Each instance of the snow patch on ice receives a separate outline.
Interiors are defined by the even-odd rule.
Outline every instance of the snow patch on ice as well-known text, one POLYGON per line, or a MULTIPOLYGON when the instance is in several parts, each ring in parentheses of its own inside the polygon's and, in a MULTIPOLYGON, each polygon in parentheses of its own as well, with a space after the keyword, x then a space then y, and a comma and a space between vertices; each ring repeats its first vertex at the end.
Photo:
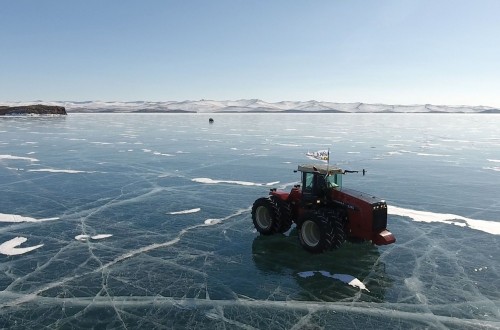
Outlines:
POLYGON ((279 183, 279 181, 267 183, 259 183, 243 181, 225 180, 216 180, 208 178, 193 178, 192 181, 194 182, 208 184, 217 184, 221 183, 232 184, 247 186, 265 186, 274 185, 278 183, 279 183))
POLYGON ((422 153, 417 153, 417 155, 422 156, 440 157, 448 157, 451 155, 442 154, 438 154, 422 153))
POLYGON ((223 220, 219 219, 207 219, 203 222, 207 225, 214 225, 219 223, 223 220))
POLYGON ((174 155, 166 153, 156 152, 156 151, 152 153, 155 155, 170 157, 174 157, 174 155))
POLYGON ((343 282, 351 286, 356 287, 362 290, 367 290, 365 291, 371 292, 366 288, 365 284, 360 281, 360 280, 353 276, 348 274, 331 274, 330 272, 321 270, 322 271, 308 271, 300 272, 297 274, 301 277, 306 278, 314 276, 316 272, 317 273, 321 274, 322 276, 332 278, 343 282))
POLYGON ((91 142, 92 144, 107 145, 111 145, 114 143, 106 142, 102 142, 96 141, 98 142, 91 142))
POLYGON ((89 238, 91 237, 88 235, 83 234, 75 236, 75 239, 81 241, 85 241, 89 238))
POLYGON ((500 222, 483 220, 473 219, 453 214, 436 213, 402 208, 390 205, 388 207, 388 213, 394 215, 402 216, 411 218, 415 221, 420 222, 425 222, 429 223, 436 222, 451 224, 463 227, 467 227, 496 235, 500 235, 500 222))
POLYGON ((264 184, 267 186, 272 186, 280 183, 280 181, 273 181, 275 182, 271 182, 264 184))
POLYGON ((485 267, 481 267, 477 268, 474 269, 475 272, 486 270, 489 268, 486 266, 485 267))
POLYGON ((86 241, 90 239, 94 240, 98 240, 108 238, 114 236, 111 234, 100 234, 92 236, 86 234, 83 234, 75 236, 75 239, 81 241, 86 241))
POLYGON ((39 161, 38 159, 30 157, 15 156, 11 155, 0 155, 0 160, 6 159, 7 160, 27 160, 32 162, 36 162, 39 161))
POLYGON ((251 208, 246 208, 248 209, 240 209, 235 212, 235 213, 230 215, 223 218, 211 219, 207 219, 204 221, 204 225, 209 226, 218 224, 231 218, 242 214, 251 210, 251 208))
POLYGON ((34 246, 23 248, 18 248, 18 246, 27 241, 27 238, 23 237, 16 237, 12 239, 1 244, 0 245, 0 253, 6 255, 21 255, 39 248, 43 246, 45 244, 41 244, 34 246))
POLYGON ((277 143, 276 145, 288 147, 300 147, 302 146, 298 144, 284 143, 277 143))
POLYGON ((154 155, 161 156, 172 157, 175 155, 165 153, 157 152, 159 151, 154 151, 150 149, 142 149, 143 152, 148 153, 152 153, 154 155))
POLYGON ((100 234, 92 236, 91 235, 91 239, 96 240, 98 240, 108 238, 114 236, 111 234, 100 234))
POLYGON ((200 208, 193 208, 195 209, 191 209, 179 211, 168 212, 168 214, 172 215, 187 214, 199 212, 202 209, 200 208))
POLYGON ((59 173, 77 174, 80 173, 95 173, 95 171, 90 171, 72 170, 53 169, 34 169, 30 170, 27 171, 31 172, 40 172, 59 173))
POLYGON ((58 218, 60 217, 47 218, 37 219, 30 217, 25 217, 20 215, 10 214, 6 214, 0 213, 0 222, 18 223, 23 222, 40 222, 56 220, 60 219, 58 218))

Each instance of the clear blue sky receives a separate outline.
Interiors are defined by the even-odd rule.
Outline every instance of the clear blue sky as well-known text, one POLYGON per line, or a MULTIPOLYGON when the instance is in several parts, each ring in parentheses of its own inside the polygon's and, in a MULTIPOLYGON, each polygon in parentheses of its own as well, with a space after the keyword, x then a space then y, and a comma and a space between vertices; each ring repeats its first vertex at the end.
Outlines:
POLYGON ((430 103, 435 104, 500 106, 500 0, 253 0, 113 0, 0 0, 0 101, 18 101, 93 100, 116 101, 147 100, 153 101, 210 99, 221 100, 257 98, 267 101, 306 100, 400 104, 430 103))

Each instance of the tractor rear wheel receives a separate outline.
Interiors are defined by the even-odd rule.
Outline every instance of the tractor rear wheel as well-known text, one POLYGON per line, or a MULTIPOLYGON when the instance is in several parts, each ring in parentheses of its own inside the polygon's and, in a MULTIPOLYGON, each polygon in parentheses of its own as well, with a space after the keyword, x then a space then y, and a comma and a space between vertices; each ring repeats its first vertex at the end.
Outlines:
POLYGON ((330 218, 335 228, 335 237, 334 241, 333 248, 338 248, 346 241, 347 237, 346 228, 348 221, 347 213, 345 211, 339 210, 341 211, 334 212, 330 218))
POLYGON ((266 198, 260 198, 255 201, 252 208, 252 219, 255 227, 258 232, 264 235, 269 235, 286 232, 291 227, 292 221, 290 217, 290 208, 287 203, 280 200, 276 196, 271 196, 266 198))
POLYGON ((299 222, 299 240, 302 247, 309 252, 314 253, 320 253, 340 247, 345 240, 344 225, 343 227, 342 219, 334 213, 327 210, 315 210, 304 214, 304 215, 299 222))

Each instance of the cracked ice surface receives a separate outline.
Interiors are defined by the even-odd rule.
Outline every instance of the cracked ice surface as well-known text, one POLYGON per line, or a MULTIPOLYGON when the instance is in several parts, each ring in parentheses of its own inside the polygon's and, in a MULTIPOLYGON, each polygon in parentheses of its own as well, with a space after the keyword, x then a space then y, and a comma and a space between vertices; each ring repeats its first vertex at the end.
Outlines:
POLYGON ((338 114, 319 116, 271 115, 219 115, 210 127, 204 115, 69 115, 65 118, 4 118, 0 122, 0 244, 8 248, 37 248, 18 255, 0 255, 0 324, 2 328, 156 328, 225 329, 438 328, 468 329, 499 328, 500 280, 498 221, 499 207, 498 172, 486 168, 500 158, 499 124, 482 116, 428 116, 372 115, 362 116, 338 114), (267 194, 270 186, 280 183, 287 190, 297 182, 296 163, 310 162, 304 155, 309 150, 329 149, 336 164, 348 169, 368 168, 367 176, 346 175, 344 185, 383 197, 389 202, 389 229, 397 236, 396 244, 378 247, 365 243, 346 243, 341 249, 322 255, 307 254, 299 245, 295 227, 283 235, 258 236, 251 222, 252 201, 267 194), (424 154, 448 155, 444 157, 429 157, 424 154), (26 157, 36 151, 36 158, 26 157))

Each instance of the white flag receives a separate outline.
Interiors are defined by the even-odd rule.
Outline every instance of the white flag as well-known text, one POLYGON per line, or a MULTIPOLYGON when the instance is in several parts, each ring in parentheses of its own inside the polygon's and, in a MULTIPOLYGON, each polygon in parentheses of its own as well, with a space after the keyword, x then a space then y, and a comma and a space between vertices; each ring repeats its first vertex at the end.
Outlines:
POLYGON ((306 156, 311 159, 319 160, 327 162, 329 159, 329 150, 318 150, 320 151, 312 152, 308 152, 307 151, 306 156))

